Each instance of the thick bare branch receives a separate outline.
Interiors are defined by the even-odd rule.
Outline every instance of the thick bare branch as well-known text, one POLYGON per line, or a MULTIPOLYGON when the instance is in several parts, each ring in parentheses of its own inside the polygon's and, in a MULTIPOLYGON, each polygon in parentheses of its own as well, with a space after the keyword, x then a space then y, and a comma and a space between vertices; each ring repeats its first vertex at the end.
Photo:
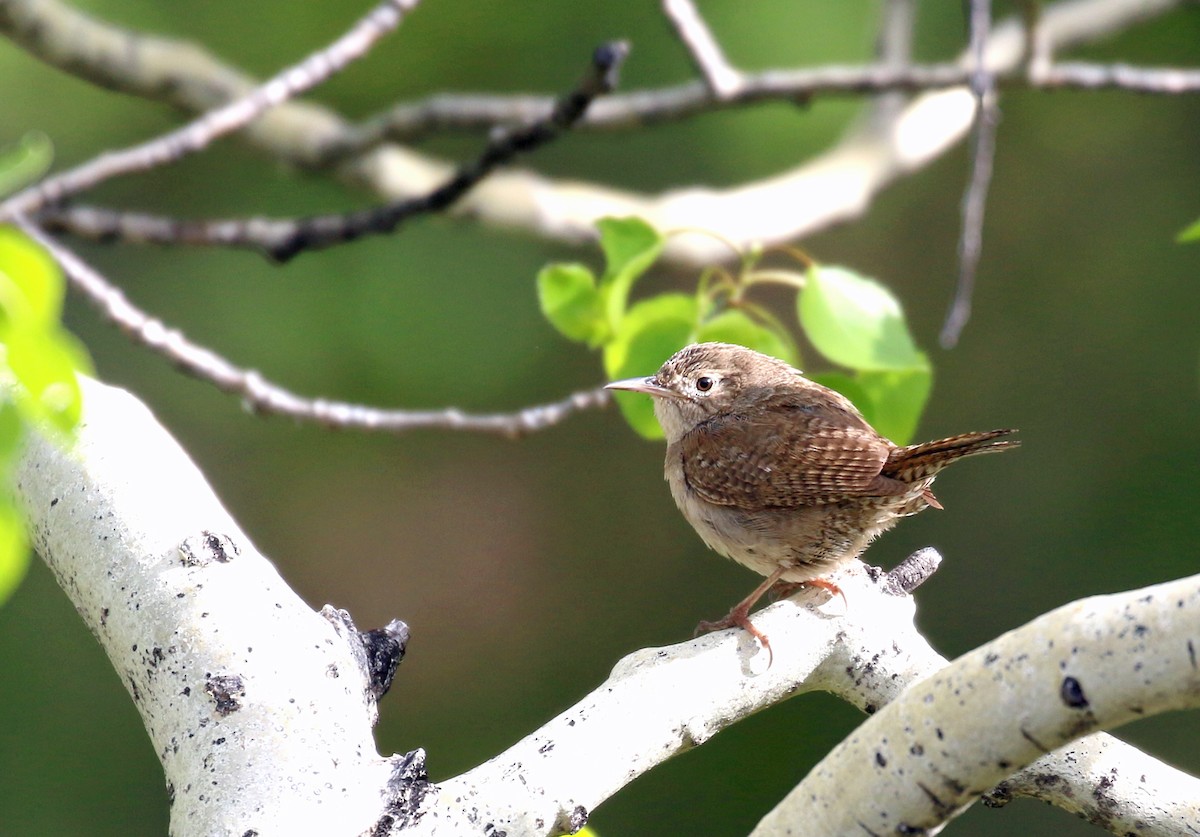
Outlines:
POLYGON ((377 755, 371 729, 378 711, 359 633, 338 612, 315 613, 293 592, 222 507, 196 466, 139 401, 121 390, 83 379, 84 417, 72 449, 34 433, 20 459, 14 491, 25 510, 35 547, 104 649, 138 709, 162 766, 171 798, 171 833, 180 837, 260 833, 361 833, 376 820, 393 764, 377 755))
MULTIPOLYGON (((1200 575, 1133 591, 1089 598, 1064 606, 969 653, 903 691, 824 758, 754 831, 755 837, 788 834, 797 822, 817 833, 840 834, 926 833, 951 819, 1010 773, 1093 731, 1169 710, 1200 707, 1200 672, 1192 649, 1200 621, 1200 575)), ((1140 816, 1138 793, 1121 800, 1122 815, 1140 816)), ((1172 807, 1191 804, 1185 800, 1172 800, 1172 807)), ((1175 824, 1179 834, 1190 820, 1175 824)))

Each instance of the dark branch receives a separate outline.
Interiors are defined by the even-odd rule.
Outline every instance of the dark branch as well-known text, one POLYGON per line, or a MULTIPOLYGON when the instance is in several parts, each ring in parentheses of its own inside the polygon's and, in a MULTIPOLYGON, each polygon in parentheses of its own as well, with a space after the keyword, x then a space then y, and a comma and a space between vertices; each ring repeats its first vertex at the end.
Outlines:
POLYGON ((512 413, 472 414, 453 408, 423 411, 391 410, 350 403, 305 398, 263 378, 258 372, 238 367, 214 351, 191 342, 181 331, 170 327, 133 305, 124 294, 100 273, 19 214, 14 222, 55 257, 72 285, 110 321, 136 342, 167 359, 182 371, 242 399, 248 409, 256 413, 283 416, 332 428, 394 433, 430 428, 472 431, 515 437, 554 426, 576 412, 608 405, 610 395, 601 388, 576 393, 559 402, 526 408, 512 413))
POLYGON ((424 195, 358 211, 296 219, 247 218, 241 219, 189 220, 85 206, 48 209, 37 220, 48 229, 66 231, 92 240, 163 244, 215 245, 259 250, 278 261, 286 261, 303 251, 326 248, 368 235, 391 233, 409 217, 445 210, 498 167, 555 139, 576 124, 596 98, 612 90, 617 82, 620 68, 629 51, 625 42, 613 42, 597 48, 588 71, 577 87, 559 99, 548 116, 518 129, 504 131, 489 142, 477 159, 463 166, 442 185, 424 195))

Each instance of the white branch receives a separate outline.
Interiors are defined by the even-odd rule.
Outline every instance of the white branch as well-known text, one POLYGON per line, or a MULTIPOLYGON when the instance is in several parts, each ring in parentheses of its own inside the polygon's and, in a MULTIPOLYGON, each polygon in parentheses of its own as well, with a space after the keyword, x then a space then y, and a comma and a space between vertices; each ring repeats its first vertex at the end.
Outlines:
POLYGON ((285 583, 224 510, 194 464, 141 403, 121 390, 83 379, 85 414, 77 445, 70 451, 35 435, 21 459, 17 491, 30 523, 34 545, 110 658, 139 711, 166 773, 173 835, 359 833, 379 816, 392 765, 376 755, 371 730, 377 711, 355 636, 335 614, 315 614, 285 583))
MULTIPOLYGON (((789 834, 800 821, 815 833, 838 834, 924 833, 939 827, 1015 770, 1088 733, 1168 710, 1200 707, 1200 669, 1197 665, 1196 643, 1200 637, 1200 575, 1135 591, 1089 598, 1064 606, 961 657, 946 668, 910 687, 839 745, 754 830, 756 837, 789 834)), ((1131 756, 1123 753, 1111 762, 1122 763, 1131 756)), ((1176 828, 1190 827, 1185 819, 1176 828)))
MULTIPOLYGON (((426 782, 419 752, 404 760, 377 757, 370 733, 376 710, 372 678, 365 672, 360 641, 348 620, 331 611, 315 615, 292 592, 231 519, 186 455, 136 399, 119 390, 85 380, 85 415, 77 446, 69 452, 36 437, 22 456, 18 489, 40 552, 125 681, 163 763, 172 799, 172 834, 242 833, 269 824, 272 830, 436 834, 480 833, 489 824, 513 835, 552 835, 578 827, 597 805, 642 773, 769 704, 806 691, 826 689, 870 710, 892 701, 912 702, 904 688, 946 665, 913 627, 914 600, 895 587, 903 573, 884 575, 856 563, 836 577, 850 604, 815 607, 813 593, 766 608, 753 618, 773 638, 774 666, 742 630, 726 631, 667 648, 638 651, 617 664, 610 679, 562 715, 486 764, 435 787, 426 782)), ((1020 637, 1053 638, 1070 665, 1060 674, 1056 659, 1012 665, 1017 672, 1053 675, 1058 686, 1045 707, 1025 699, 1031 736, 1049 747, 1067 740, 1036 720, 1035 711, 1065 713, 1075 734, 1130 714, 1131 696, 1116 689, 1154 688, 1138 705, 1147 712, 1182 702, 1170 689, 1196 688, 1193 657, 1179 654, 1179 641, 1198 628, 1187 606, 1200 596, 1200 578, 1144 592, 1083 602, 1046 617, 1051 635, 1029 628, 998 640, 998 658, 982 665, 989 673, 1028 652, 1020 637), (1105 647, 1096 603, 1131 602, 1112 641, 1119 651, 1107 665, 1144 666, 1124 687, 1111 672, 1083 665, 1105 647), (1149 652, 1168 640, 1194 679, 1171 682, 1149 652), (1169 588, 1192 591, 1163 618, 1151 618, 1169 588), (1063 699, 1089 705, 1062 710, 1063 699), (1061 686, 1068 674, 1079 688, 1061 686)), ((999 786, 991 801, 1030 792, 1100 823, 1161 822, 1164 835, 1192 819, 1199 783, 1104 735, 1092 735, 999 786), (1144 784, 1111 772, 1130 766, 1151 778, 1144 784)), ((987 778, 962 782, 976 794, 1000 779, 1038 753, 989 753, 987 778)), ((953 705, 942 706, 923 720, 959 740, 995 746, 985 735, 959 731, 953 705)), ((936 674, 915 687, 919 690, 954 681, 936 674)), ((888 788, 889 775, 871 776, 888 788)))

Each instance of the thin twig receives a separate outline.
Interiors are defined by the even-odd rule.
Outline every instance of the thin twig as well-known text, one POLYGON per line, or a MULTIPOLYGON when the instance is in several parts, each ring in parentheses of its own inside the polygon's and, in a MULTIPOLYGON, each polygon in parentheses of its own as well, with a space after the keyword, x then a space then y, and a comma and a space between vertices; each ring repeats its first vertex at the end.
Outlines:
POLYGON ((366 53, 386 34, 397 27, 406 13, 416 6, 419 0, 384 0, 353 25, 346 33, 323 49, 311 54, 299 63, 287 68, 245 96, 204 114, 186 125, 152 140, 118 151, 105 153, 82 165, 47 179, 0 204, 0 222, 10 221, 18 214, 28 215, 116 176, 169 164, 205 148, 218 138, 243 127, 271 108, 321 83, 366 53))
POLYGON ((943 349, 955 346, 970 316, 975 281, 982 252, 983 228, 987 195, 993 170, 996 128, 999 120, 994 77, 986 68, 985 53, 991 27, 990 0, 970 0, 970 49, 973 60, 971 88, 977 102, 976 118, 973 135, 970 178, 962 202, 962 229, 959 241, 959 268, 955 294, 939 337, 943 349))
POLYGON ((1112 89, 1149 94, 1178 95, 1200 92, 1200 70, 1171 68, 1146 68, 1123 64, 1094 64, 1078 62, 1062 62, 1049 65, 1043 69, 1031 70, 1030 86, 1040 89, 1053 89, 1068 88, 1090 90, 1112 89))
POLYGON ((455 408, 421 411, 380 409, 372 406, 302 397, 262 377, 257 371, 238 367, 212 350, 191 342, 180 330, 172 328, 136 307, 115 285, 76 255, 19 213, 13 221, 52 255, 63 269, 72 286, 82 293, 104 316, 137 343, 162 356, 184 372, 209 383, 221 391, 239 396, 251 412, 283 416, 332 428, 395 433, 430 428, 480 432, 515 437, 554 426, 576 412, 608 405, 610 396, 603 388, 577 392, 559 402, 526 408, 512 413, 472 414, 455 408))
POLYGON ((663 11, 672 24, 679 38, 687 49, 692 60, 712 95, 718 102, 736 95, 742 83, 741 74, 729 63, 711 30, 691 0, 662 0, 663 11))
MULTIPOLYGON (((843 67, 835 66, 798 70, 781 69, 741 74, 738 89, 725 98, 714 97, 705 82, 696 81, 674 86, 639 90, 611 96, 598 103, 577 126, 577 130, 602 131, 625 131, 722 109, 775 101, 801 101, 822 95, 851 96, 889 92, 921 92, 969 84, 971 72, 955 63, 894 68, 885 66, 843 67)), ((436 132, 487 132, 499 125, 519 123, 544 116, 553 105, 549 97, 530 95, 440 94, 418 102, 402 103, 348 128, 319 152, 323 163, 328 164, 365 151, 387 141, 414 142, 436 132)), ((999 88, 1113 90, 1160 95, 1194 94, 1200 92, 1200 71, 1180 68, 1153 68, 1073 62, 1055 65, 1033 76, 1012 69, 996 77, 999 88)))
POLYGON ((582 117, 595 99, 615 88, 621 66, 628 53, 628 44, 614 41, 595 49, 589 69, 577 86, 558 100, 549 116, 521 128, 502 132, 493 138, 475 160, 460 167, 446 182, 426 194, 362 210, 295 219, 249 218, 236 219, 190 220, 90 206, 50 208, 38 217, 38 223, 50 230, 64 230, 88 239, 107 242, 118 240, 137 243, 209 245, 254 249, 282 263, 303 251, 327 248, 368 235, 391 233, 401 223, 413 216, 445 210, 496 168, 557 138, 582 117))

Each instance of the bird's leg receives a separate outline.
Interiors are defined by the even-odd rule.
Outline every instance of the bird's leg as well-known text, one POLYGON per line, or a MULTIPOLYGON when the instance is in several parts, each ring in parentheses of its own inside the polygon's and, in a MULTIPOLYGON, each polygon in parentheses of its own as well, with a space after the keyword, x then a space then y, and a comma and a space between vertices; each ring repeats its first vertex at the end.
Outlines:
POLYGON ((815 578, 800 582, 781 582, 774 585, 770 591, 771 600, 776 601, 791 596, 800 589, 806 587, 815 587, 825 590, 832 595, 841 597, 844 608, 849 606, 845 595, 841 588, 833 582, 822 578, 815 578))
POLYGON ((769 654, 768 668, 773 662, 773 653, 766 635, 755 627, 750 621, 749 612, 756 602, 772 587, 776 584, 789 567, 780 566, 744 599, 732 608, 726 617, 715 621, 701 621, 694 632, 697 636, 702 633, 734 627, 741 627, 753 636, 769 654))

